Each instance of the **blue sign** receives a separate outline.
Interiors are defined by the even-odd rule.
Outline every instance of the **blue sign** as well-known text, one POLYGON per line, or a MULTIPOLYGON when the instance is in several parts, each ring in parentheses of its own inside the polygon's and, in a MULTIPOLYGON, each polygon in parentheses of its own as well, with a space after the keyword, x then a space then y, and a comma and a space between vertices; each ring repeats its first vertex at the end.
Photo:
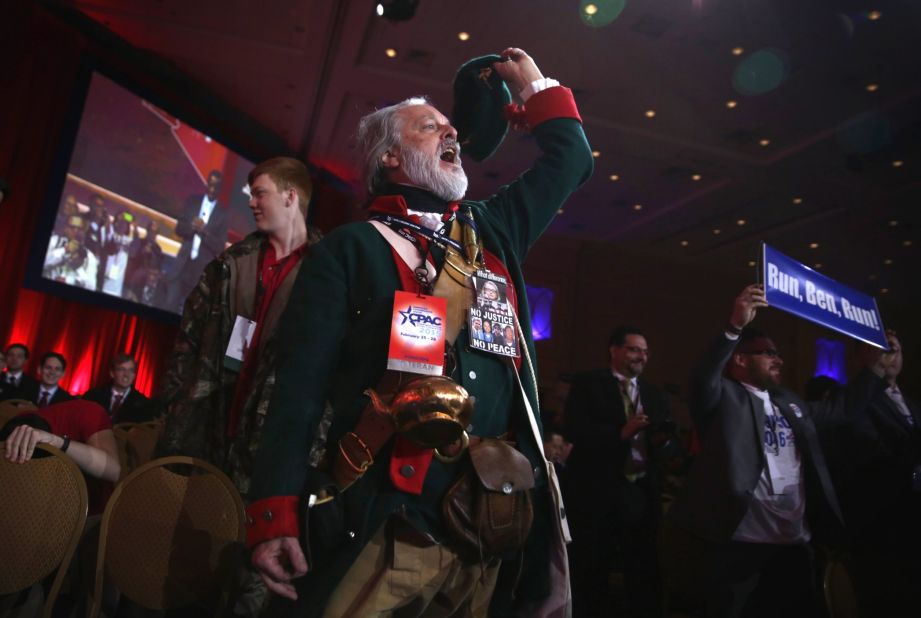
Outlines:
POLYGON ((763 243, 763 278, 767 301, 773 307, 778 308, 856 339, 883 349, 888 349, 886 334, 875 299, 841 284, 788 257, 763 243))

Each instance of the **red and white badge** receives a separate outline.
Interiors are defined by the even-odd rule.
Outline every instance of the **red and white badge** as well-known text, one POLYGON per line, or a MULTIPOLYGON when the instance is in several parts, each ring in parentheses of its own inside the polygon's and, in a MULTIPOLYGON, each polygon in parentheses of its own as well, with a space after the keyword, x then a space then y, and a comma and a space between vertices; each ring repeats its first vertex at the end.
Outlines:
POLYGON ((420 295, 412 292, 396 291, 395 294, 387 369, 427 375, 441 375, 443 370, 445 342, 445 330, 447 302, 444 298, 420 295))

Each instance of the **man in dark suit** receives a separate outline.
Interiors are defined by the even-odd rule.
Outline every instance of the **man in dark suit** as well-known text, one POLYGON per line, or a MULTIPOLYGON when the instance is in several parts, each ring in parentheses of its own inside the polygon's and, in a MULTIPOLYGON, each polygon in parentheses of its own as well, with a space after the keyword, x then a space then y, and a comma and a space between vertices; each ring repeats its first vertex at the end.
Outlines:
POLYGON ((106 410, 113 424, 125 422, 144 422, 153 420, 152 408, 149 399, 133 387, 137 374, 137 363, 130 355, 119 353, 112 360, 110 371, 111 383, 107 385, 92 389, 83 394, 82 398, 99 404, 106 410))
POLYGON ((40 380, 32 386, 22 389, 22 398, 31 401, 41 408, 75 398, 71 394, 58 385, 66 370, 66 358, 58 352, 48 352, 41 357, 39 369, 40 380))
POLYGON ((656 555, 656 533, 660 512, 660 496, 655 463, 656 449, 667 441, 670 423, 667 401, 662 391, 640 378, 649 358, 649 352, 645 335, 638 328, 622 326, 612 332, 609 342, 610 367, 578 376, 572 385, 565 408, 565 436, 573 445, 565 471, 563 485, 574 538, 570 551, 575 616, 598 616, 611 614, 607 604, 611 558, 619 546, 622 557, 628 614, 632 616, 656 616, 661 614, 656 555))
MULTIPOLYGON (((848 528, 855 587, 861 611, 868 615, 915 616, 921 606, 921 495, 921 406, 904 395, 897 382, 903 363, 901 342, 891 330, 886 334, 890 349, 882 354, 893 358, 885 377, 885 390, 878 392, 855 423, 834 434, 834 460, 829 456, 833 471, 840 472, 835 478, 848 528)), ((861 372, 854 378, 858 380, 873 368, 880 354, 878 349, 865 346, 860 351, 861 372)))
POLYGON ((821 402, 811 407, 790 391, 780 386, 783 361, 770 338, 748 327, 759 308, 767 306, 762 285, 750 285, 736 298, 727 328, 714 343, 691 380, 690 411, 702 445, 689 472, 683 492, 670 509, 670 517, 676 526, 710 543, 706 596, 706 615, 725 617, 765 615, 812 616, 815 610, 811 540, 842 526, 842 515, 817 433, 817 427, 849 420, 852 411, 863 409, 874 392, 882 388, 883 363, 878 363, 866 378, 850 383, 845 400, 821 402))
POLYGON ((3 390, 3 399, 27 398, 23 393, 30 393, 38 388, 38 381, 24 372, 30 354, 28 347, 21 343, 13 343, 8 346, 5 351, 6 370, 0 376, 0 380, 6 386, 3 390))
POLYGON ((190 196, 185 202, 182 214, 177 221, 175 232, 183 241, 167 277, 167 308, 172 311, 181 311, 183 302, 189 293, 195 286, 205 266, 213 260, 223 250, 227 240, 227 206, 218 202, 218 196, 222 181, 222 174, 216 169, 208 173, 206 194, 190 196))

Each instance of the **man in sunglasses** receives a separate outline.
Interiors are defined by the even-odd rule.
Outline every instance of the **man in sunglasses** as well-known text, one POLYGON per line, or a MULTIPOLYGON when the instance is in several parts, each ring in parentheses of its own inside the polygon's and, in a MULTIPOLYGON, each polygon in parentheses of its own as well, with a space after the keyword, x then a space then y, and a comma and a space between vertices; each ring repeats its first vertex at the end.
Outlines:
POLYGON ((708 559, 705 589, 706 616, 728 617, 762 615, 812 616, 816 612, 810 541, 839 531, 844 521, 815 428, 852 419, 884 385, 881 379, 891 358, 883 355, 863 378, 850 382, 845 395, 810 407, 794 393, 780 386, 783 361, 771 338, 748 327, 759 309, 768 306, 762 285, 750 285, 736 298, 726 331, 714 342, 692 379, 689 407, 702 447, 691 468, 683 491, 669 513, 674 525, 707 542, 708 559))

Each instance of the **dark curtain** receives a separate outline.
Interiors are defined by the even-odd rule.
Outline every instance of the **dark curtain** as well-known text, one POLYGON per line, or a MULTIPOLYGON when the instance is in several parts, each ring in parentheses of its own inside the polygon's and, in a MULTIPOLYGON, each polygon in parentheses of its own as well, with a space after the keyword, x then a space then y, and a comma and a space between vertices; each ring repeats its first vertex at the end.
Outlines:
POLYGON ((33 352, 27 372, 35 372, 38 357, 46 351, 59 351, 69 360, 62 386, 76 395, 107 379, 110 359, 118 352, 129 353, 138 360, 137 390, 149 394, 156 388, 161 369, 175 337, 176 327, 22 288, 26 264, 45 196, 48 177, 58 151, 58 144, 72 100, 81 60, 90 45, 86 38, 40 8, 38 2, 6 2, 0 12, 0 175, 12 185, 9 197, 0 204, 0 342, 24 342, 33 352))

